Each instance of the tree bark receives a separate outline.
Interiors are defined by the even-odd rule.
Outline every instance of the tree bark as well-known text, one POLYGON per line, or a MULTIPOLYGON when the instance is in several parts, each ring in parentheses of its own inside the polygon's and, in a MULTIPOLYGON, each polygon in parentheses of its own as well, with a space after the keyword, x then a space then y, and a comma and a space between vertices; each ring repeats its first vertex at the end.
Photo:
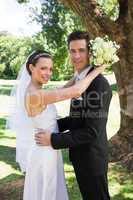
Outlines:
POLYGON ((110 20, 104 13, 100 10, 96 0, 58 0, 63 3, 71 9, 80 16, 85 26, 87 31, 89 31, 92 37, 101 36, 108 34, 112 39, 119 43, 121 47, 119 52, 120 62, 114 65, 113 68, 116 77, 119 95, 121 112, 120 111, 121 119, 120 128, 117 134, 113 137, 111 139, 109 143, 110 149, 110 161, 116 161, 121 160, 126 165, 128 169, 133 170, 133 111, 133 0, 119 0, 119 8, 120 6, 119 18, 115 22, 110 20))

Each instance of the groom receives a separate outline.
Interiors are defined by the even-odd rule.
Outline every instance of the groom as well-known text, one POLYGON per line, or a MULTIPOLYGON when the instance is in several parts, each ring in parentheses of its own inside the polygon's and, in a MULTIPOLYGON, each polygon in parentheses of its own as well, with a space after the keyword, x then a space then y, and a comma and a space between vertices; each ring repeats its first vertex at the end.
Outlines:
MULTIPOLYGON (((59 134, 51 133, 48 131, 41 133, 36 134, 35 140, 37 144, 46 146, 51 145, 54 149, 58 149, 69 148, 69 152, 70 160, 72 163, 83 200, 110 200, 108 189, 107 173, 108 169, 108 146, 106 131, 106 126, 108 114, 109 107, 112 95, 111 89, 106 79, 100 74, 91 84, 85 92, 79 97, 71 100, 70 114, 68 117, 58 120, 59 134)), ((83 78, 94 69, 89 64, 89 40, 90 40, 88 32, 77 31, 72 33, 68 37, 68 47, 72 64, 77 72, 76 81, 83 79, 83 78)))

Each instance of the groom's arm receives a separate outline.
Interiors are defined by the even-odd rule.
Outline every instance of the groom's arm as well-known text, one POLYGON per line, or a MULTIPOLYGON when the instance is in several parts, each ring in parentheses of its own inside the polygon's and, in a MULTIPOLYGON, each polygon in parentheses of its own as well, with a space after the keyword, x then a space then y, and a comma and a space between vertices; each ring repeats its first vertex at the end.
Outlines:
POLYGON ((62 118, 57 120, 59 131, 59 132, 63 132, 70 129, 71 118, 68 116, 69 117, 62 118))
POLYGON ((94 129, 96 128, 91 126, 89 127, 88 125, 88 127, 71 131, 66 132, 61 134, 56 133, 52 133, 51 136, 51 144, 54 149, 60 149, 73 147, 83 144, 92 142, 97 137, 97 133, 98 133, 96 129, 94 129))

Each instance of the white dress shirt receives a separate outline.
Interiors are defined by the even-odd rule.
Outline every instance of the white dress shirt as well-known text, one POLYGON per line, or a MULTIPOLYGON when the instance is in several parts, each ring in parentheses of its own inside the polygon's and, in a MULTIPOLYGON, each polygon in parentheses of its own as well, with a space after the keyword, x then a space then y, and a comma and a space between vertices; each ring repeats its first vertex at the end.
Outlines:
MULTIPOLYGON (((91 68, 93 66, 88 66, 88 67, 84 69, 81 73, 76 72, 75 75, 76 78, 75 81, 76 82, 85 78, 87 74, 91 68)), ((75 99, 82 100, 82 96, 81 96, 75 99)))

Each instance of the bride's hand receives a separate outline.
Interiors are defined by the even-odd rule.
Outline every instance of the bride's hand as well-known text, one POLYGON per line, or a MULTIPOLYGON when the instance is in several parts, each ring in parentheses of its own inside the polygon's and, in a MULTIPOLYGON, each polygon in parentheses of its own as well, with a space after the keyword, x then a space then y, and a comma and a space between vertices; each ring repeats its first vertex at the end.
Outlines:
POLYGON ((104 72, 106 68, 107 68, 111 65, 107 64, 103 64, 103 65, 98 66, 95 68, 99 70, 97 71, 100 71, 100 73, 104 72))

